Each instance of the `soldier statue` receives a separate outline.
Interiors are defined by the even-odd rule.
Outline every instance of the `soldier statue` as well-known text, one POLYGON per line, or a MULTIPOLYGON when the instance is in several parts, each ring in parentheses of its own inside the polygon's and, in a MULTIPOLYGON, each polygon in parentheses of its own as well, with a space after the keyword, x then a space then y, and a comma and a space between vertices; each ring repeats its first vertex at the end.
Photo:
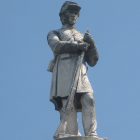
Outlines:
POLYGON ((95 101, 92 87, 89 81, 87 73, 88 67, 87 69, 87 64, 92 67, 95 66, 98 60, 98 53, 93 39, 89 31, 84 34, 80 33, 75 27, 76 22, 79 16, 80 11, 81 7, 77 3, 69 1, 66 1, 62 6, 59 14, 62 24, 62 28, 55 30, 49 32, 47 37, 48 43, 54 55, 54 59, 50 63, 48 69, 52 74, 51 94, 50 99, 54 104, 56 109, 60 114, 60 124, 54 136, 55 139, 74 136, 79 136, 81 135, 78 129, 77 116, 77 112, 81 112, 82 116, 82 120, 85 136, 93 137, 98 138, 96 130, 97 126, 95 108, 95 101))

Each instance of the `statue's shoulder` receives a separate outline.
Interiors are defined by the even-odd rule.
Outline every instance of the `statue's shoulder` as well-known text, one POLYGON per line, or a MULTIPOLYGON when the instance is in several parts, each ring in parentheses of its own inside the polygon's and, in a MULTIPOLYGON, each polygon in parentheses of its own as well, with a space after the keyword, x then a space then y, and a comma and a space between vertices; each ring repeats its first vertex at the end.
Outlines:
POLYGON ((59 37, 60 35, 60 30, 62 29, 54 29, 56 30, 52 30, 48 32, 47 36, 47 40, 51 39, 55 36, 59 37))
POLYGON ((55 36, 57 36, 60 40, 64 40, 62 39, 69 37, 69 31, 67 29, 63 28, 58 28, 60 29, 53 30, 48 33, 48 39, 50 39, 54 37, 55 36))
POLYGON ((51 34, 56 34, 57 35, 59 33, 60 29, 54 29, 56 30, 52 30, 48 32, 48 36, 53 35, 51 34))

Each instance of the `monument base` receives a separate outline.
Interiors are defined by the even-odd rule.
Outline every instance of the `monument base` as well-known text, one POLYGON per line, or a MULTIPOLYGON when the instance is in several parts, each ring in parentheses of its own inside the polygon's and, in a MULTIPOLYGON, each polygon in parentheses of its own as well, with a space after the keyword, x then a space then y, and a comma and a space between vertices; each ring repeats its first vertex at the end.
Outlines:
POLYGON ((105 138, 100 138, 88 136, 70 136, 72 137, 67 137, 55 139, 58 140, 108 140, 105 138))

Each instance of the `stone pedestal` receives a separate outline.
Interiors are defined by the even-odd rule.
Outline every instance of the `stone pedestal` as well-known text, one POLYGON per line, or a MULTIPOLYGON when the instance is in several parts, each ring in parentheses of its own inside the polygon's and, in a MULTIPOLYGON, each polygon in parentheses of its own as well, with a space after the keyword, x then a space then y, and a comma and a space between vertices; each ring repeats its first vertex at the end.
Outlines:
POLYGON ((104 138, 99 138, 86 136, 85 137, 81 136, 71 136, 73 137, 68 137, 56 139, 57 140, 108 140, 104 138))

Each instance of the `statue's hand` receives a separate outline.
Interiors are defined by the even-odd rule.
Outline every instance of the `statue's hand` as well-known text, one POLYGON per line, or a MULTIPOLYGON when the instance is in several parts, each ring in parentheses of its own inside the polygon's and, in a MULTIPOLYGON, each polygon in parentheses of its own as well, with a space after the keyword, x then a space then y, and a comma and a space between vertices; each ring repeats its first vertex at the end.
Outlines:
POLYGON ((87 51, 87 50, 89 46, 90 45, 86 42, 81 42, 79 43, 78 44, 79 50, 83 51, 87 51))
POLYGON ((94 40, 92 36, 89 32, 86 32, 84 35, 84 39, 83 40, 88 43, 91 44, 95 43, 94 42, 94 40))

